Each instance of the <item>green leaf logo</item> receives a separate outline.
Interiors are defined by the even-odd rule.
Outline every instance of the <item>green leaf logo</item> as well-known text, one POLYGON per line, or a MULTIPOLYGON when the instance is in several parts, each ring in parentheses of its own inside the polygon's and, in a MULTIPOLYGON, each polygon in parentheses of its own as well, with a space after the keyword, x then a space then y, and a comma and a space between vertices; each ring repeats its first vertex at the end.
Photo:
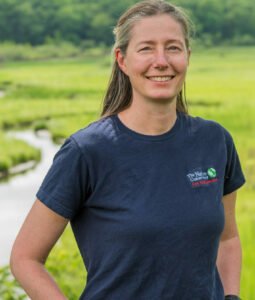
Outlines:
POLYGON ((212 178, 215 178, 216 176, 216 170, 213 168, 209 168, 207 171, 207 175, 212 178))

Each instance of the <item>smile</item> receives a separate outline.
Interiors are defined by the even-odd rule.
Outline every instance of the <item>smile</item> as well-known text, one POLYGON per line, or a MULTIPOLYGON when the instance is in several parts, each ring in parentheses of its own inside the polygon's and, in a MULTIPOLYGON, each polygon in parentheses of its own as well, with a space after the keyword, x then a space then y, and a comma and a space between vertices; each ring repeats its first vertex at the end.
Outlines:
POLYGON ((153 77, 146 77, 150 80, 160 82, 165 82, 173 79, 175 76, 155 76, 153 77))

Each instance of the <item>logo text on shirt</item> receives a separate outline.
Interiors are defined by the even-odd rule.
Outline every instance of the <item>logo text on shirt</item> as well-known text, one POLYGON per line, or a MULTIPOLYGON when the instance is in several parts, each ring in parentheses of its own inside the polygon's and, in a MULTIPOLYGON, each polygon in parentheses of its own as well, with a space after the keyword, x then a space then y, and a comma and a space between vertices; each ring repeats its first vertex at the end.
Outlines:
POLYGON ((195 170, 187 174, 188 179, 192 186, 193 187, 205 186, 218 181, 217 174, 215 169, 211 167, 207 171, 203 171, 200 169, 195 170))

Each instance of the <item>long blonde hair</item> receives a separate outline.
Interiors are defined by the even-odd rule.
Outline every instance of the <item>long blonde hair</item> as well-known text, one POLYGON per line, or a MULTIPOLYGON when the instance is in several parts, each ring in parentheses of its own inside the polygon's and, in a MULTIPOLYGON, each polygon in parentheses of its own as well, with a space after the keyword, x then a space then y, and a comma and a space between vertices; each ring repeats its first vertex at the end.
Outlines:
MULTIPOLYGON (((101 118, 115 114, 125 109, 130 106, 132 99, 132 87, 128 76, 121 70, 115 57, 115 51, 118 47, 123 55, 125 55, 127 50, 128 45, 131 38, 131 31, 136 22, 146 17, 163 14, 167 14, 181 24, 184 36, 186 49, 189 49, 190 39, 190 31, 189 20, 185 13, 179 8, 162 0, 148 0, 146 1, 140 2, 134 5, 123 14, 119 19, 117 25, 114 29, 115 41, 112 51, 115 60, 113 66, 107 90, 104 98, 102 111, 100 116, 101 118)), ((181 112, 188 114, 187 104, 185 94, 185 82, 183 88, 177 96, 177 103, 176 109, 181 112)))

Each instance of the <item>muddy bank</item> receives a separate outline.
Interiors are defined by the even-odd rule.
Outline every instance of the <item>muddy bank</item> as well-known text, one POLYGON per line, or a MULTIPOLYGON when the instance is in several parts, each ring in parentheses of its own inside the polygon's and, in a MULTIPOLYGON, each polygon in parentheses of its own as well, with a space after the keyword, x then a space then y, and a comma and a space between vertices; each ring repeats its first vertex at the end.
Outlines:
POLYGON ((23 173, 35 167, 37 162, 34 160, 30 160, 30 161, 23 163, 20 164, 13 167, 6 171, 0 171, 0 180, 5 179, 6 179, 10 176, 15 175, 21 173, 23 173))

